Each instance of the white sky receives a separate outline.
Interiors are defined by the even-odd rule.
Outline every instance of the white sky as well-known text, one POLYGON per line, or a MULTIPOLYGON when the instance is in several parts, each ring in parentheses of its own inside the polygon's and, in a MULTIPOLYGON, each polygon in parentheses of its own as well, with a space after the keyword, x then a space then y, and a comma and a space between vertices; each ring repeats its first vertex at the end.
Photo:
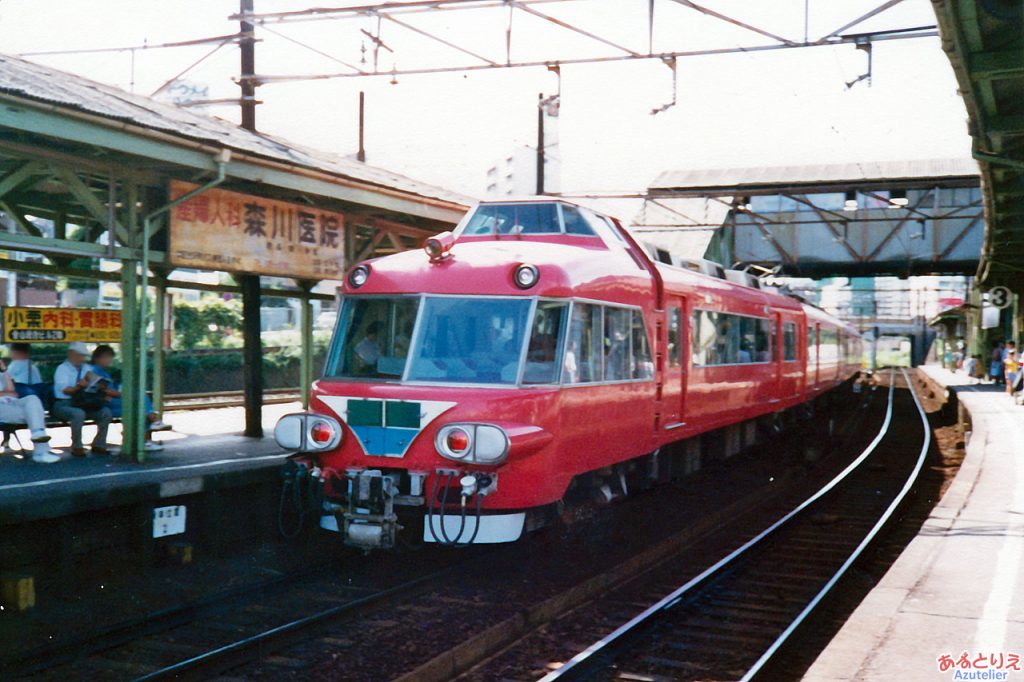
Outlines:
MULTIPOLYGON (((844 85, 865 70, 865 55, 850 46, 688 58, 679 60, 679 105, 654 117, 648 112, 671 99, 670 71, 653 60, 563 67, 560 150, 563 191, 642 189, 663 169, 820 163, 888 159, 969 156, 966 116, 951 70, 937 38, 875 43, 873 84, 844 85)), ((267 85, 259 89, 259 129, 338 154, 355 153, 358 90, 367 92, 367 146, 370 163, 473 195, 482 195, 486 170, 519 143, 535 140, 536 94, 554 92, 555 77, 541 68, 403 77, 396 86, 388 78, 328 80, 267 85)), ((239 7, 236 0, 0 0, 0 37, 6 53, 168 42, 235 32, 237 25, 226 18, 239 7)), ((766 44, 766 39, 663 0, 658 0, 655 50, 766 44)), ((646 51, 646 0, 588 0, 538 7, 638 51, 646 51)), ((407 15, 404 19, 499 61, 504 60, 506 11, 501 10, 407 15)), ((614 49, 565 32, 538 19, 517 12, 513 30, 513 60, 613 54, 614 49)), ((358 29, 374 30, 375 22, 363 19, 270 25, 274 29, 357 65, 364 39, 358 29)), ((789 38, 803 39, 803 0, 706 0, 703 4, 789 38)), ((345 71, 344 67, 258 28, 257 73, 300 74, 345 71)), ((473 63, 473 59, 387 23, 382 36, 395 50, 395 57, 382 53, 383 69, 473 63)), ((209 50, 209 46, 136 53, 133 90, 147 95, 209 50)), ((35 61, 127 88, 133 80, 130 55, 116 54, 32 57, 35 61)), ((228 45, 186 77, 210 87, 212 97, 237 97, 238 48, 228 45)), ((872 0, 810 0, 810 37, 827 33, 880 3, 872 0)), ((852 31, 934 24, 929 0, 909 0, 852 31)), ((255 0, 257 11, 304 8, 320 1, 255 0)), ((210 113, 236 121, 236 107, 213 107, 210 113)))

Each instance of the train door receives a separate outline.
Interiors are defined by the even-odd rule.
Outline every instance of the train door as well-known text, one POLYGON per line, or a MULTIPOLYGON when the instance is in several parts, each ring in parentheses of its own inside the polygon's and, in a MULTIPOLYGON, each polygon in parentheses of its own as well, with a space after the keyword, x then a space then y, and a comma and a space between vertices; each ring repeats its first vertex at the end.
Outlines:
POLYGON ((667 299, 665 327, 666 333, 665 351, 663 356, 664 378, 662 388, 662 402, 663 408, 662 423, 665 429, 680 428, 683 424, 683 405, 685 398, 685 369, 683 361, 683 353, 686 346, 685 298, 670 296, 667 299))
POLYGON ((817 389, 820 381, 819 371, 820 371, 819 353, 820 325, 808 323, 808 356, 807 375, 814 388, 817 389))
POLYGON ((798 333, 798 326, 797 321, 780 314, 777 316, 779 348, 776 353, 776 361, 778 362, 779 390, 778 396, 782 399, 790 399, 802 390, 801 381, 804 373, 799 364, 798 333))

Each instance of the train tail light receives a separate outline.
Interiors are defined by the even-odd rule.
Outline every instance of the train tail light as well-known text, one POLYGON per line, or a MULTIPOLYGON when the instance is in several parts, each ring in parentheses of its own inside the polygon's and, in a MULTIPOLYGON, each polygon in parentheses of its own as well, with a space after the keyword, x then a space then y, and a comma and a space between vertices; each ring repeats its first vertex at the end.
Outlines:
POLYGON ((327 450, 334 448, 339 444, 342 438, 342 429, 340 424, 332 418, 316 414, 306 413, 294 413, 282 417, 275 426, 274 433, 275 439, 279 446, 286 450, 290 450, 298 452, 315 452, 327 450))
POLYGON ((447 257, 455 242, 454 234, 450 231, 446 231, 427 239, 424 245, 424 249, 431 261, 436 262, 442 260, 447 257))
POLYGON ((449 424, 439 430, 435 439, 435 447, 441 456, 451 460, 469 463, 489 465, 499 464, 507 458, 510 446, 509 435, 499 426, 488 424, 470 424, 449 424))

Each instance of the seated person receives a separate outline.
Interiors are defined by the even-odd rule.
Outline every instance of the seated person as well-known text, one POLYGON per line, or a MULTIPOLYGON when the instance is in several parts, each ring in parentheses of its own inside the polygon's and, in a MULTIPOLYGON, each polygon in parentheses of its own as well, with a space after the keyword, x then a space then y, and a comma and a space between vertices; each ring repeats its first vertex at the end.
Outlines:
POLYGON ((31 359, 31 346, 26 343, 11 343, 10 348, 10 360, 7 371, 15 386, 19 396, 37 395, 47 408, 47 402, 51 402, 51 386, 43 382, 39 369, 31 359))
POLYGON ((38 396, 32 395, 18 397, 14 383, 6 367, 0 361, 0 421, 9 424, 24 424, 30 429, 33 446, 33 461, 39 463, 55 463, 61 458, 51 453, 48 445, 50 438, 45 429, 45 416, 42 404, 38 396))
POLYGON ((97 432, 92 444, 92 454, 105 455, 110 454, 106 441, 106 437, 112 414, 107 404, 108 398, 97 391, 89 391, 91 383, 89 376, 93 369, 85 360, 89 353, 88 348, 84 342, 74 342, 69 345, 66 361, 57 367, 54 377, 54 387, 55 399, 52 413, 54 417, 71 423, 72 439, 72 456, 83 457, 87 454, 82 441, 82 432, 85 420, 89 417, 97 423, 97 432))
POLYGON ((379 321, 372 321, 366 327, 363 339, 355 345, 354 352, 360 374, 376 374, 377 363, 381 356, 381 347, 379 337, 382 325, 379 321))
MULTIPOLYGON (((92 371, 107 382, 104 393, 108 399, 106 404, 115 418, 121 418, 123 410, 122 396, 119 384, 115 383, 109 370, 115 357, 115 353, 112 347, 102 343, 96 347, 92 354, 92 371)), ((145 400, 145 411, 148 423, 147 438, 144 447, 146 451, 162 450, 162 445, 149 439, 149 434, 155 431, 169 430, 171 426, 161 421, 159 414, 155 411, 151 399, 146 395, 145 400)))

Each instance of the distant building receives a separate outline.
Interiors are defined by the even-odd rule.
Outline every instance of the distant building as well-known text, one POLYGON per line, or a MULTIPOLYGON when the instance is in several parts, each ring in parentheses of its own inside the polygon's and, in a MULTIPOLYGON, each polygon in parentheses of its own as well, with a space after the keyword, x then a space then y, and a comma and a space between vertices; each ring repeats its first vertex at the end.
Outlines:
MULTIPOLYGON (((510 154, 487 170, 485 193, 487 198, 493 199, 514 196, 524 196, 537 194, 537 152, 536 145, 520 144, 510 154)), ((558 113, 557 98, 552 98, 545 108, 544 139, 545 150, 544 175, 544 192, 559 192, 561 188, 560 180, 561 172, 560 150, 558 140, 558 113)))

